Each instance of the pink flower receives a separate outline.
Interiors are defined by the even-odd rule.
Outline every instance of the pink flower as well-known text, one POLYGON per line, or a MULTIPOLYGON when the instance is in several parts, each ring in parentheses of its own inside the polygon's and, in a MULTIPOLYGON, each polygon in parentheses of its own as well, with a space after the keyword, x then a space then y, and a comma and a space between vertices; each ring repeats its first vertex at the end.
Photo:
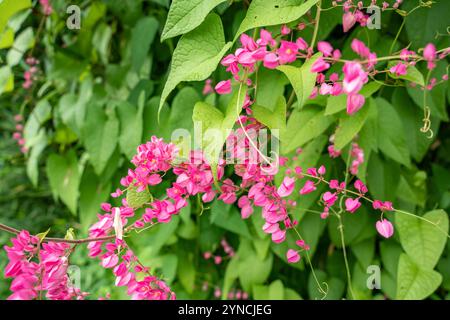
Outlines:
POLYGON ((279 64, 278 60, 279 60, 277 55, 274 53, 269 53, 265 55, 263 62, 264 67, 271 69, 275 69, 279 64))
POLYGON ((226 94, 227 94, 231 93, 232 89, 231 88, 231 80, 223 80, 225 81, 220 81, 215 87, 216 92, 221 95, 226 94))
POLYGON ((379 200, 375 200, 372 205, 374 209, 378 210, 387 211, 392 211, 394 210, 391 202, 387 201, 383 202, 379 200))
POLYGON ((293 250, 294 249, 289 249, 286 254, 287 260, 290 263, 295 263, 299 261, 300 260, 300 256, 297 251, 293 250))
POLYGON ((386 219, 382 219, 381 221, 377 221, 376 224, 376 228, 379 234, 384 237, 386 238, 390 238, 393 234, 394 232, 394 228, 391 222, 390 222, 386 219))
POLYGON ((295 186, 295 178, 292 178, 288 176, 286 176, 278 189, 277 192, 280 197, 286 197, 290 195, 293 191, 295 186))
POLYGON ((214 91, 211 85, 212 80, 211 79, 207 79, 205 82, 205 83, 202 93, 203 95, 207 95, 214 92, 214 91))
POLYGON ((281 33, 282 35, 286 35, 290 34, 291 30, 288 26, 287 28, 287 25, 283 25, 281 29, 281 33))
POLYGON ((349 94, 347 98, 347 113, 350 115, 354 114, 356 112, 361 109, 365 102, 365 98, 363 95, 359 94, 349 94))
POLYGON ((436 65, 434 61, 435 61, 436 57, 436 50, 435 46, 431 43, 424 48, 423 54, 424 58, 427 62, 428 62, 427 67, 429 70, 434 69, 436 65))
POLYGON ((312 66, 310 71, 315 73, 320 72, 322 72, 330 68, 330 64, 325 62, 323 58, 321 57, 317 59, 312 66))
POLYGON ((353 39, 351 45, 352 50, 360 56, 364 58, 365 58, 369 57, 370 53, 370 51, 368 47, 361 41, 357 39, 353 39))
POLYGON ((271 33, 265 29, 261 29, 260 34, 260 39, 259 39, 255 42, 260 45, 264 46, 268 45, 272 47, 276 46, 276 42, 273 38, 271 33))
POLYGON ((296 44, 299 50, 306 51, 308 48, 308 44, 303 38, 299 37, 298 39, 297 37, 296 44))
POLYGON ((299 193, 302 195, 305 195, 310 193, 316 190, 316 188, 313 182, 309 180, 307 180, 305 184, 302 188, 299 193))
POLYGON ((355 189, 359 191, 359 192, 363 194, 368 192, 368 190, 364 183, 360 180, 359 179, 355 181, 354 185, 355 189))
POLYGON ((273 233, 272 234, 272 241, 276 243, 280 243, 284 241, 286 237, 286 230, 279 230, 273 233))
POLYGON ((347 198, 345 202, 346 209, 348 212, 353 213, 361 206, 361 204, 358 198, 354 199, 350 198, 347 198))
POLYGON ((280 64, 284 64, 295 61, 297 57, 298 51, 298 49, 297 44, 289 41, 281 40, 281 44, 280 47, 277 51, 277 52, 279 59, 280 64))
POLYGON ((343 86, 344 92, 349 93, 347 94, 355 93, 359 92, 364 84, 367 83, 368 79, 367 73, 363 69, 360 63, 356 62, 346 62, 343 68, 344 78, 343 82, 343 86))
POLYGON ((332 193, 328 191, 324 193, 322 198, 325 203, 326 206, 329 207, 333 206, 336 201, 337 201, 337 197, 336 193, 332 193))
POLYGON ((342 18, 343 28, 344 33, 348 32, 354 25, 356 23, 356 19, 353 13, 349 11, 345 13, 342 18))
POLYGON ((407 69, 406 65, 400 62, 399 63, 389 69, 389 71, 397 76, 406 75, 407 73, 407 69))
POLYGON ((436 60, 436 49, 434 45, 435 44, 430 43, 426 45, 423 52, 424 59, 428 61, 433 61, 435 58, 436 60))
POLYGON ((253 51, 257 49, 258 47, 253 38, 244 33, 240 35, 240 41, 243 47, 249 51, 253 51))
POLYGON ((323 41, 319 41, 317 45, 318 50, 323 53, 323 55, 327 57, 332 55, 333 49, 333 48, 329 42, 323 41))

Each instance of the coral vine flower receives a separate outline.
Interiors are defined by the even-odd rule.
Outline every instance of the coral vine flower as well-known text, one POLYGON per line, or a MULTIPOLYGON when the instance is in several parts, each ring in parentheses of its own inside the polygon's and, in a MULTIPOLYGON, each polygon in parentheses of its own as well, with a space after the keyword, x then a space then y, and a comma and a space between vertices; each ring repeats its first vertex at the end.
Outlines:
POLYGON ((386 238, 390 238, 392 236, 394 232, 394 228, 391 222, 386 219, 382 219, 382 220, 376 222, 376 228, 379 234, 384 237, 386 238))
POLYGON ((389 69, 389 71, 393 74, 397 75, 395 76, 400 76, 408 74, 407 73, 407 68, 405 64, 400 62, 399 63, 389 69))
POLYGON ((289 249, 286 254, 287 260, 290 263, 295 263, 299 261, 300 260, 300 256, 297 251, 293 250, 294 249, 289 249))
POLYGON ((277 53, 279 58, 280 64, 285 64, 290 62, 294 62, 297 58, 298 51, 298 47, 297 44, 289 41, 281 40, 281 44, 279 50, 278 48, 277 53))
POLYGON ((222 80, 224 81, 220 81, 215 87, 216 92, 221 95, 226 94, 227 94, 231 93, 232 89, 231 88, 231 80, 222 80))
POLYGON ((348 212, 353 213, 361 206, 361 204, 358 198, 357 199, 347 198, 345 202, 346 209, 348 212))
POLYGON ((305 195, 312 192, 316 190, 316 188, 313 182, 309 180, 308 180, 302 188, 299 193, 302 195, 305 195))
POLYGON ((278 195, 281 197, 286 197, 288 196, 293 192, 295 184, 295 178, 293 178, 286 176, 283 180, 282 184, 280 186, 277 191, 278 195))

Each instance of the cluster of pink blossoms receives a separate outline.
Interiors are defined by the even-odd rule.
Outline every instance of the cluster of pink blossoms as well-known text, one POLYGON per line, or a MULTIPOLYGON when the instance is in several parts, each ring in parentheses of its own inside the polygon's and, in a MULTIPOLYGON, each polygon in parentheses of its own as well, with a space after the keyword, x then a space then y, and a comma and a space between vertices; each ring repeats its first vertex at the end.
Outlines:
POLYGON ((37 65, 39 64, 39 61, 32 57, 28 57, 26 60, 26 64, 28 65, 28 69, 24 72, 24 77, 25 81, 22 85, 24 89, 29 89, 31 88, 33 83, 36 79, 36 74, 38 71, 37 65))
POLYGON ((13 246, 11 247, 5 246, 9 262, 5 269, 4 273, 6 278, 13 278, 10 289, 13 293, 7 298, 10 300, 24 300, 41 299, 44 292, 46 298, 52 300, 60 300, 83 299, 87 294, 72 286, 70 279, 67 272, 69 264, 68 258, 72 249, 70 245, 66 243, 56 243, 54 242, 42 243, 42 248, 38 236, 31 236, 28 231, 23 230, 19 233, 16 238, 11 239, 13 246))
POLYGON ((23 123, 23 119, 22 115, 18 114, 14 116, 15 126, 15 130, 12 136, 14 140, 16 140, 18 144, 20 147, 21 152, 25 154, 28 150, 25 146, 26 141, 25 140, 23 136, 23 132, 24 128, 23 123))
POLYGON ((53 11, 53 9, 51 5, 50 0, 39 0, 39 2, 42 7, 42 12, 43 10, 44 15, 49 16, 53 11))
POLYGON ((207 260, 212 259, 216 265, 217 265, 221 264, 225 257, 226 258, 231 258, 236 255, 235 254, 234 248, 229 245, 225 238, 223 238, 220 243, 222 247, 222 248, 226 255, 224 257, 219 255, 213 255, 213 253, 209 251, 204 252, 203 256, 205 260, 207 260))

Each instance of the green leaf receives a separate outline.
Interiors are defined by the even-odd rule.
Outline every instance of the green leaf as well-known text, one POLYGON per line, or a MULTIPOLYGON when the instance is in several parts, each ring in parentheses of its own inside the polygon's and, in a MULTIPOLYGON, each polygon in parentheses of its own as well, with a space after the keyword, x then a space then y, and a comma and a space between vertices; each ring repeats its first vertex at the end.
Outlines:
MULTIPOLYGON (((422 133, 420 129, 423 125, 423 112, 413 103, 405 89, 397 88, 394 92, 392 99, 392 103, 402 120, 404 131, 404 135, 408 137, 406 141, 410 152, 412 156, 416 161, 420 162, 426 154, 430 145, 435 140, 428 138, 427 134, 422 133)), ((435 119, 432 123, 431 129, 435 132, 437 132, 440 122, 435 119)))
POLYGON ((28 28, 22 31, 16 38, 14 42, 14 47, 9 50, 6 58, 8 65, 12 67, 18 64, 27 50, 33 46, 35 41, 34 37, 34 33, 32 27, 28 27, 28 28))
POLYGON ((220 17, 215 14, 210 14, 201 25, 191 32, 183 36, 179 41, 173 55, 169 75, 161 96, 159 107, 159 113, 168 96, 179 83, 183 81, 199 81, 204 80, 216 69, 217 65, 225 52, 231 47, 231 43, 225 44, 224 32, 220 17))
POLYGON ((280 96, 283 96, 285 88, 285 85, 289 82, 285 75, 281 72, 274 70, 266 68, 260 68, 257 73, 256 84, 257 87, 255 99, 255 104, 264 107, 269 110, 273 112, 276 107, 280 96))
POLYGON ((14 90, 14 75, 12 72, 11 68, 8 66, 4 66, 0 68, 0 95, 5 92, 10 92, 14 90))
POLYGON ((232 232, 243 236, 247 238, 251 238, 250 232, 246 223, 241 217, 240 213, 236 207, 228 205, 220 201, 215 201, 211 207, 211 211, 210 222, 215 225, 232 232))
POLYGON ((3 33, 0 33, 0 49, 3 49, 8 48, 12 46, 14 42, 14 31, 10 28, 3 30, 3 33))
MULTIPOLYGON (((26 169, 28 177, 29 177, 34 187, 36 187, 38 183, 39 171, 38 165, 39 163, 39 159, 42 153, 48 144, 48 138, 46 132, 43 127, 33 138, 31 141, 27 141, 28 148, 30 148, 29 156, 26 169)), ((30 120, 33 117, 29 117, 30 120)))
POLYGON ((178 277, 181 283, 186 291, 191 294, 193 293, 195 287, 196 271, 192 252, 188 253, 184 252, 184 253, 180 252, 178 256, 180 260, 179 261, 177 271, 178 277))
POLYGON ((239 279, 243 289, 249 291, 256 284, 260 284, 264 283, 267 279, 272 269, 273 259, 273 255, 269 255, 266 259, 261 260, 257 255, 252 249, 248 241, 242 241, 241 239, 241 244, 238 250, 237 255, 239 255, 239 279))
POLYGON ((186 115, 193 114, 194 106, 197 101, 201 100, 199 95, 196 90, 191 87, 183 87, 174 98, 170 111, 170 114, 168 122, 170 130, 185 129, 193 135, 193 122, 191 118, 186 115))
POLYGON ((143 206, 145 204, 151 201, 152 197, 148 189, 148 188, 140 192, 137 191, 137 187, 131 186, 128 188, 126 197, 128 205, 132 208, 139 208, 143 206))
POLYGON ((64 239, 69 240, 75 240, 76 238, 76 236, 73 228, 69 228, 68 230, 67 228, 66 234, 64 238, 64 239))
POLYGON ((237 90, 234 94, 227 107, 225 115, 218 109, 204 102, 200 101, 195 104, 192 119, 201 127, 202 141, 202 149, 213 170, 214 176, 216 178, 215 172, 219 157, 226 139, 234 125, 242 107, 246 92, 246 90, 237 90))
POLYGON ((380 199, 392 201, 396 200, 397 189, 399 184, 400 176, 400 166, 393 161, 385 160, 376 153, 372 152, 367 169, 367 180, 371 193, 375 199, 380 199))
POLYGON ((378 135, 379 148, 386 156, 408 167, 411 165, 409 150, 406 144, 406 138, 404 132, 402 121, 395 109, 389 102, 382 98, 377 98, 376 102, 378 109, 378 126, 379 130, 378 135))
POLYGON ((282 153, 287 153, 295 149, 304 145, 304 144, 322 134, 330 125, 334 120, 332 116, 325 116, 323 110, 316 106, 307 106, 301 110, 294 110, 289 119, 287 125, 286 133, 281 140, 286 142, 283 146, 282 153))
POLYGON ((132 30, 130 43, 131 51, 131 61, 133 69, 138 72, 144 63, 146 57, 150 47, 154 40, 159 24, 157 20, 153 17, 144 17, 138 21, 132 30))
POLYGON ((40 243, 42 243, 46 237, 49 232, 50 232, 50 228, 49 228, 44 232, 42 232, 35 235, 38 237, 40 243))
POLYGON ((325 297, 323 293, 319 291, 318 285, 314 278, 312 273, 310 273, 307 286, 309 298, 312 299, 317 299, 336 300, 341 299, 344 293, 345 287, 345 283, 341 279, 327 275, 327 273, 321 270, 316 270, 315 272, 317 279, 319 283, 322 288, 326 288, 323 283, 325 282, 328 287, 328 291, 325 297))
POLYGON ((401 213, 397 213, 395 223, 400 236, 400 241, 404 249, 411 259, 420 267, 424 269, 433 269, 437 263, 446 243, 449 223, 447 213, 442 210, 434 210, 425 214, 421 220, 419 217, 412 217, 401 213), (424 221, 425 219, 431 222, 424 221))
POLYGON ((291 22, 298 19, 310 10, 319 0, 310 0, 306 1, 300 0, 253 0, 248 9, 247 13, 238 30, 235 36, 235 41, 239 36, 240 34, 248 30, 259 27, 277 25, 291 22))
POLYGON ((144 103, 139 103, 138 109, 128 102, 124 101, 118 104, 116 108, 120 122, 120 129, 119 144, 121 149, 128 159, 130 159, 134 156, 136 152, 136 148, 140 145, 142 140, 143 124, 143 119, 144 103))
POLYGON ((103 183, 98 176, 94 173, 93 169, 89 166, 85 171, 82 177, 80 185, 79 213, 80 217, 80 221, 83 227, 83 230, 88 228, 97 218, 96 214, 99 212, 100 204, 108 200, 110 193, 112 185, 111 180, 103 183))
MULTIPOLYGON (((342 94, 338 96, 330 96, 328 99, 326 108, 325 115, 330 115, 341 111, 346 109, 347 94, 342 94)), ((366 98, 370 97, 377 91, 378 91, 381 86, 381 84, 377 82, 370 82, 361 89, 360 93, 366 98)))
POLYGON ((338 127, 335 133, 335 147, 338 151, 342 149, 359 133, 368 117, 371 108, 376 108, 373 98, 369 98, 368 105, 353 115, 343 114, 340 118, 338 127))
POLYGON ((180 35, 184 34, 198 27, 204 20, 210 11, 216 7, 219 3, 225 2, 225 0, 210 0, 206 1, 202 0, 173 0, 171 4, 165 25, 161 37, 161 41, 180 35))
POLYGON ((77 212, 77 205, 79 193, 78 189, 80 181, 80 174, 78 166, 78 160, 74 151, 70 151, 65 155, 52 154, 47 158, 46 169, 53 195, 54 195, 55 199, 60 198, 64 204, 65 203, 74 216, 77 212))
POLYGON ((433 293, 439 286, 442 281, 442 276, 437 272, 433 270, 422 269, 417 265, 414 262, 407 254, 401 254, 398 267, 397 284, 397 294, 396 299, 407 300, 419 300, 424 299, 433 293))
POLYGON ((90 161, 94 168, 97 175, 101 175, 116 147, 118 138, 119 128, 119 122, 116 117, 114 110, 110 109, 105 112, 102 105, 94 102, 88 106, 86 119, 83 131, 84 143, 90 157, 90 161))
POLYGON ((309 59, 300 67, 296 67, 289 65, 283 65, 276 68, 283 72, 287 77, 290 81, 292 85, 298 100, 297 105, 298 108, 302 108, 312 92, 316 82, 317 73, 311 72, 311 68, 315 61, 323 55, 321 53, 317 53, 309 59))
MULTIPOLYGON (((413 45, 412 49, 423 47, 431 41, 429 40, 434 38, 437 34, 447 34, 448 23, 447 18, 450 11, 450 2, 443 0, 433 1, 430 7, 423 7, 413 11, 408 16, 406 20, 406 31, 408 36, 409 42, 413 45)), ((406 1, 402 7, 403 10, 410 11, 417 6, 418 3, 412 1, 406 1)), ((441 47, 445 47, 449 45, 447 37, 443 37, 445 41, 441 47)))
POLYGON ((256 104, 252 105, 253 116, 260 122, 272 130, 279 130, 279 132, 283 132, 286 128, 286 102, 283 96, 280 96, 276 105, 275 110, 272 112, 268 109, 264 107, 257 105, 256 104))
POLYGON ((0 2, 0 34, 4 29, 9 19, 16 13, 24 9, 32 7, 31 6, 31 0, 4 0, 0 2))

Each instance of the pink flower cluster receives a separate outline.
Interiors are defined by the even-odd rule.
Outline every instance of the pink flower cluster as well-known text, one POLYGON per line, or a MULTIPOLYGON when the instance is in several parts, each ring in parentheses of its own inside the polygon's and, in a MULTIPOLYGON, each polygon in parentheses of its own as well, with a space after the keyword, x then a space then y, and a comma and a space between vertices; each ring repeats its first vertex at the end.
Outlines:
POLYGON ((5 246, 9 262, 5 269, 4 273, 6 278, 13 278, 10 289, 13 293, 7 298, 10 300, 24 300, 41 299, 44 292, 46 298, 52 300, 60 300, 83 299, 87 294, 72 286, 67 271, 69 264, 68 257, 71 251, 71 245, 64 243, 57 243, 53 242, 43 243, 40 249, 40 239, 36 236, 31 236, 28 231, 23 230, 19 233, 16 238, 11 239, 13 246, 11 247, 5 246))
POLYGON ((25 154, 28 150, 25 146, 26 141, 25 140, 23 136, 23 132, 24 128, 23 123, 23 119, 22 115, 18 114, 14 116, 15 126, 15 130, 12 136, 14 140, 16 140, 18 144, 20 147, 21 152, 25 154))
MULTIPOLYGON (((357 22, 362 27, 366 26, 369 21, 370 16, 363 12, 364 6, 363 1, 359 1, 355 4, 356 1, 352 0, 335 0, 333 2, 333 6, 337 6, 339 2, 340 3, 344 2, 343 7, 344 14, 342 18, 343 30, 344 32, 348 32, 357 22)), ((392 6, 393 9, 397 9, 404 0, 396 0, 392 6)), ((387 2, 385 0, 382 4, 382 11, 386 10, 391 5, 387 2)), ((370 5, 377 5, 377 0, 372 0, 370 5)))
POLYGON ((42 7, 42 8, 44 15, 49 16, 53 11, 53 9, 51 5, 50 0, 39 0, 39 2, 42 7))
POLYGON ((22 85, 24 89, 29 89, 31 88, 33 83, 36 79, 36 74, 38 71, 37 65, 39 64, 39 61, 32 57, 28 57, 26 60, 26 64, 30 67, 24 72, 24 77, 25 81, 22 85))
POLYGON ((235 254, 234 248, 229 245, 225 238, 223 239, 222 239, 220 243, 224 252, 226 253, 225 257, 219 255, 213 255, 213 253, 209 251, 204 252, 203 256, 205 260, 208 260, 212 258, 215 264, 217 265, 221 264, 224 259, 225 258, 232 258, 235 254))
MULTIPOLYGON (((255 40, 251 37, 244 33, 240 36, 241 47, 236 50, 234 54, 229 54, 222 59, 221 64, 226 67, 226 71, 230 72, 236 81, 240 81, 239 71, 243 70, 247 73, 252 73, 255 69, 256 62, 262 62, 263 66, 270 69, 275 69, 277 66, 294 62, 299 56, 304 57, 308 56, 312 52, 303 38, 299 37, 295 42, 291 41, 283 40, 278 41, 274 39, 271 32, 261 28, 259 38, 255 40)), ((220 94, 227 94, 232 91, 231 84, 231 80, 225 80, 219 82, 215 87, 216 92, 220 94)), ((281 35, 288 35, 291 31, 287 26, 283 26, 281 30, 281 35)))

